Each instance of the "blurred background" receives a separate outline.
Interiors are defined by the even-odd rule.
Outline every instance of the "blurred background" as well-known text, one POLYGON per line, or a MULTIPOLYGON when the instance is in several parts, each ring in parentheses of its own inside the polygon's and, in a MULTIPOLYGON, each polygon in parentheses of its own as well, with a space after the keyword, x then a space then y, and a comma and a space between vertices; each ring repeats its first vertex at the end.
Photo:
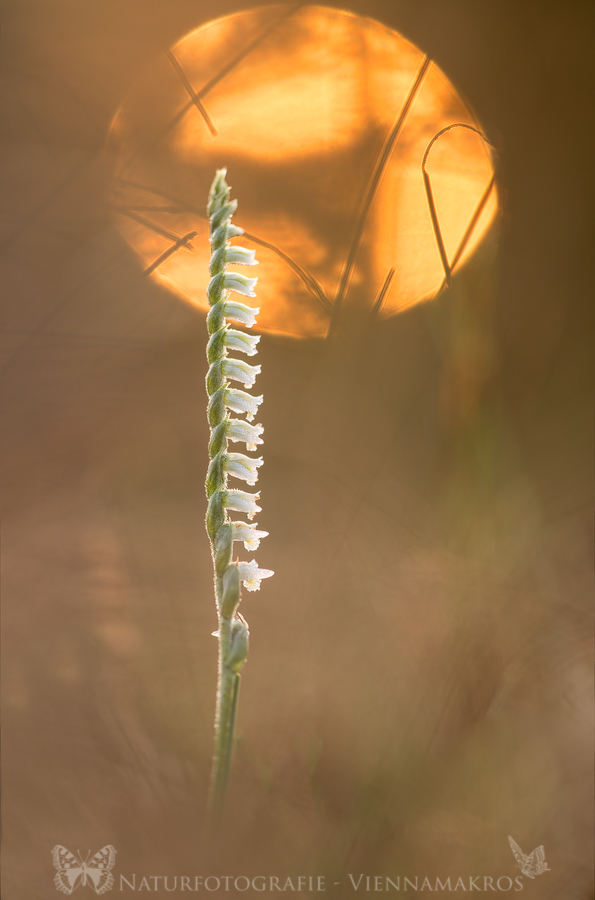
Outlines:
MULTIPOLYGON (((441 877, 518 875, 507 839, 510 833, 526 853, 543 843, 550 871, 523 886, 532 897, 583 900, 592 896, 592 300, 590 209, 592 181, 586 110, 593 9, 585 2, 353 2, 348 8, 397 32, 441 71, 496 149, 499 209, 492 208, 480 241, 435 300, 399 282, 411 252, 407 248, 380 311, 374 308, 391 255, 370 253, 379 220, 368 221, 340 317, 327 337, 328 310, 295 293, 297 318, 286 300, 261 340, 264 446, 259 525, 271 533, 255 556, 277 574, 241 606, 251 628, 251 651, 244 675, 224 840, 207 839, 204 815, 210 765, 216 672, 211 562, 204 529, 206 452, 204 312, 178 281, 143 275, 151 253, 123 223, 117 202, 144 218, 142 195, 118 196, 114 178, 127 148, 117 131, 119 109, 130 110, 183 37, 218 16, 247 11, 249 4, 190 0, 9 0, 2 5, 2 153, 3 585, 3 898, 36 900, 54 895, 51 849, 57 842, 85 855, 111 842, 118 852, 114 875, 326 875, 331 898, 351 895, 331 884, 353 873, 441 877)), ((320 159, 279 161, 227 147, 233 193, 257 222, 260 185, 274 172, 278 222, 290 221, 292 253, 316 274, 327 298, 340 287, 345 249, 374 160, 393 120, 381 102, 366 121, 356 112, 349 152, 325 147, 337 208, 307 206, 320 159)), ((220 161, 215 150, 176 176, 188 205, 204 208, 203 187, 220 161)), ((391 212, 404 192, 397 175, 378 192, 391 212)), ((346 41, 343 59, 361 59, 361 45, 346 41)))

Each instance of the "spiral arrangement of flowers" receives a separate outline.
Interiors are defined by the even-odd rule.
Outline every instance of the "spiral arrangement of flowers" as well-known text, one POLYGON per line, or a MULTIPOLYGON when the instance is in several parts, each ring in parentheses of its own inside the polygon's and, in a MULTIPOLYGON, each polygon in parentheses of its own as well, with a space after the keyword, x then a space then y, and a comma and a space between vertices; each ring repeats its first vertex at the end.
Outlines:
POLYGON ((215 595, 218 617, 219 665, 215 727, 215 748, 211 786, 211 809, 217 813, 222 806, 230 766, 241 669, 247 659, 249 634, 248 625, 239 611, 242 584, 250 591, 258 590, 262 580, 274 574, 271 570, 260 568, 254 559, 248 562, 233 559, 233 542, 242 542, 246 550, 254 551, 268 532, 260 531, 252 520, 261 509, 257 504, 260 495, 227 486, 230 476, 255 486, 263 460, 227 450, 229 442, 245 443, 247 451, 254 451, 262 442, 263 425, 252 424, 263 398, 230 386, 230 382, 238 382, 248 389, 253 387, 262 367, 228 356, 229 352, 255 356, 260 337, 231 327, 228 320, 251 329, 260 310, 230 298, 232 292, 248 297, 255 297, 254 288, 258 279, 227 271, 227 264, 256 265, 254 250, 230 245, 230 240, 242 234, 244 230, 230 222, 238 202, 230 199, 230 189, 226 181, 226 169, 219 169, 216 174, 209 193, 207 212, 209 218, 211 250, 210 271, 211 277, 207 291, 210 310, 206 319, 209 336, 207 351, 209 367, 206 381, 210 432, 209 453, 210 461, 206 482, 208 502, 206 526, 211 545, 215 578, 215 595), (249 521, 231 521, 231 511, 245 514, 249 521))

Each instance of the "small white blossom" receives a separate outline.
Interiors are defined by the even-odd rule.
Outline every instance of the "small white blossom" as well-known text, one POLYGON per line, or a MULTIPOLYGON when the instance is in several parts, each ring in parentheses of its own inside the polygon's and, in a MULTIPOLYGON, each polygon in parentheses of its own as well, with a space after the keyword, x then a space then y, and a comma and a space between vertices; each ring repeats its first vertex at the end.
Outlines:
POLYGON ((254 495, 249 493, 237 490, 232 490, 225 493, 224 504, 226 508, 240 512, 245 513, 249 519, 253 519, 256 514, 262 510, 256 502, 260 495, 258 493, 254 495))
POLYGON ((255 265, 259 264, 255 257, 255 250, 251 250, 240 246, 230 246, 226 248, 226 263, 246 265, 255 265))
POLYGON ((257 529, 257 523, 251 524, 237 521, 231 523, 232 529, 232 541, 242 541, 246 550, 253 551, 257 549, 262 538, 268 536, 268 532, 257 529))
POLYGON ((224 378, 227 379, 239 381, 249 388, 253 386, 257 376, 261 371, 261 365, 252 366, 241 360, 237 360, 232 358, 225 358, 222 362, 222 373, 224 378))
POLYGON ((249 335, 234 329, 227 328, 224 338, 224 347, 244 353, 249 356, 257 355, 257 345, 260 340, 260 335, 249 335))
POLYGON ((223 277, 223 283, 224 289, 230 290, 248 297, 255 297, 254 288, 259 278, 249 278, 238 273, 225 273, 223 277))
POLYGON ((224 245, 229 240, 245 233, 241 227, 228 222, 217 227, 214 232, 210 235, 209 240, 213 246, 214 249, 224 245))
POLYGON ((230 453, 225 455, 224 460, 224 470, 229 474, 247 482, 250 485, 255 485, 258 479, 258 469, 263 463, 263 458, 251 458, 239 453, 230 453))
MULTIPOLYGON (((233 247, 229 246, 228 242, 221 243, 214 247, 209 266, 210 273, 214 276, 221 273, 229 263, 237 263, 248 266, 257 265, 258 261, 255 258, 255 251, 247 249, 243 247, 233 247)), ((250 288, 251 281, 243 281, 244 288, 250 288)), ((236 279, 243 277, 235 274, 236 279)))
POLYGON ((238 301, 228 299, 224 301, 224 313, 225 317, 241 323, 246 327, 251 328, 256 322, 256 318, 260 311, 260 308, 252 308, 238 301))
POLYGON ((253 425, 247 423, 242 420, 231 418, 227 420, 226 429, 227 438, 233 442, 242 442, 246 443, 248 451, 256 450, 256 445, 264 443, 260 436, 264 430, 263 426, 259 424, 253 425))
POLYGON ((237 565, 239 570, 240 578, 248 591, 255 591, 260 589, 260 584, 263 579, 270 577, 274 574, 274 570, 262 569, 259 568, 255 559, 250 562, 238 562, 237 565))
POLYGON ((234 412, 241 414, 246 413, 248 421, 252 421, 257 413, 258 407, 263 401, 263 395, 255 396, 239 390, 228 388, 225 393, 225 406, 234 412))

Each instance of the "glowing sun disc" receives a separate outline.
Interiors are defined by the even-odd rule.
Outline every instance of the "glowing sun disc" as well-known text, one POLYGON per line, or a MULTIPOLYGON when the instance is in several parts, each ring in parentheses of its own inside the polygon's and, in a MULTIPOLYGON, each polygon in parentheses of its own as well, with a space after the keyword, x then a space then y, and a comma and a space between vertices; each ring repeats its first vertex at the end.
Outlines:
MULTIPOLYGON (((455 122, 480 127, 449 81, 423 53, 396 33, 373 20, 325 7, 268 6, 224 17, 196 29, 155 62, 127 97, 111 126, 110 148, 114 156, 114 202, 119 227, 138 255, 147 274, 205 311, 210 249, 204 206, 215 169, 225 165, 240 207, 235 221, 247 231, 240 243, 257 249, 259 328, 297 336, 323 336, 339 306, 354 305, 370 309, 381 294, 383 315, 390 315, 437 294, 445 276, 422 174, 423 156, 433 136, 455 122)), ((458 128, 445 132, 432 147, 427 167, 446 265, 462 265, 486 233, 497 211, 492 162, 486 144, 474 130, 458 128)))

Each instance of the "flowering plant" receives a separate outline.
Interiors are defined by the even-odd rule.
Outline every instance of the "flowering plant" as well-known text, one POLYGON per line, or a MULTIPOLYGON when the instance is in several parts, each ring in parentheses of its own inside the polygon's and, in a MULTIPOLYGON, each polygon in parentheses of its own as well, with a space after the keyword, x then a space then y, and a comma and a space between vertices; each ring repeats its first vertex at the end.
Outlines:
POLYGON ((209 366, 206 382, 209 399, 207 412, 210 429, 209 453, 210 461, 206 482, 208 504, 206 524, 213 557, 215 596, 218 618, 219 664, 215 724, 215 747, 211 781, 210 808, 215 815, 221 811, 230 767, 241 670, 247 658, 249 634, 248 625, 239 611, 242 584, 250 591, 258 590, 262 580, 275 574, 270 570, 260 568, 254 559, 249 562, 233 560, 233 542, 242 542, 247 550, 254 551, 268 532, 260 531, 251 521, 261 509, 257 504, 259 495, 228 487, 228 477, 235 477, 254 487, 263 460, 228 450, 228 441, 244 443, 249 452, 262 442, 263 425, 252 424, 263 398, 229 386, 231 381, 239 382, 246 388, 252 388, 262 368, 228 356, 229 351, 255 356, 260 337, 230 327, 227 319, 251 329, 259 311, 229 297, 231 292, 253 298, 257 279, 226 271, 227 264, 256 265, 254 251, 230 245, 230 240, 244 231, 230 222, 238 201, 230 201, 225 168, 217 171, 209 193, 207 212, 209 218, 211 247, 210 280, 207 291, 210 308, 207 318, 208 337, 207 354, 209 366), (250 522, 231 521, 229 511, 244 513, 250 522), (232 417, 230 413, 246 416, 246 420, 232 417))

